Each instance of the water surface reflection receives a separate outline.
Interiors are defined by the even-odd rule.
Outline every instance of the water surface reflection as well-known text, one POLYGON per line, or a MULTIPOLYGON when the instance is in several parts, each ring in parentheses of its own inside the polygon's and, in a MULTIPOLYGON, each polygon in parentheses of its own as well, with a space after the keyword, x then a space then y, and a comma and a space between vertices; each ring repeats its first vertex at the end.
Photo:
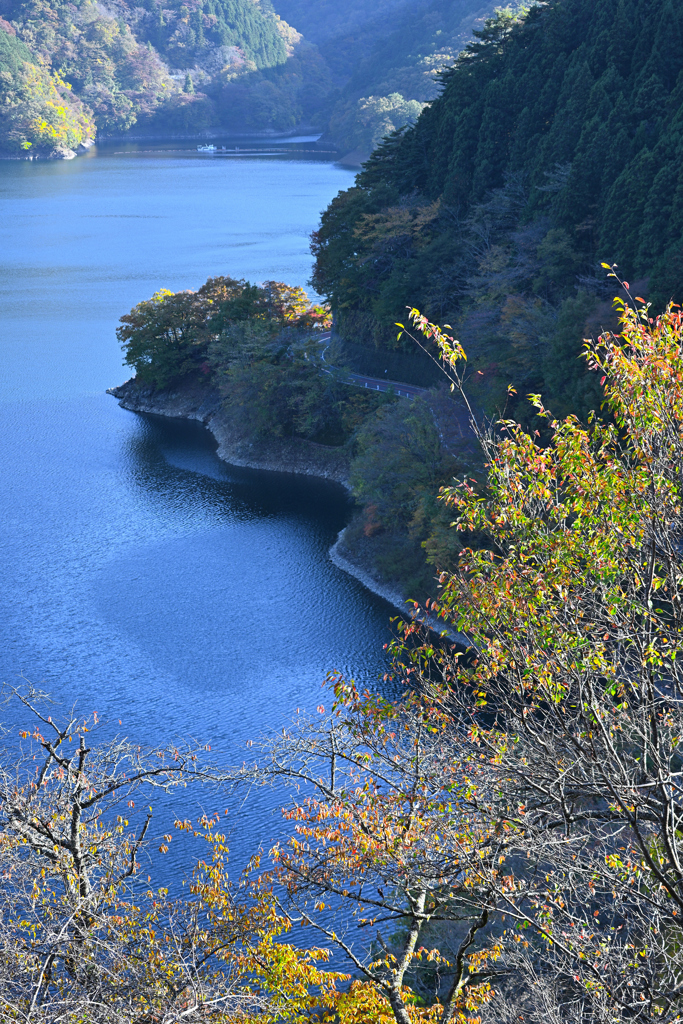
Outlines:
MULTIPOLYGON (((307 236, 330 197, 352 180, 348 172, 320 162, 255 160, 211 165, 187 159, 104 155, 69 164, 0 164, 0 437, 0 678, 12 685, 22 674, 66 702, 97 713, 142 743, 195 735, 229 761, 241 761, 248 738, 282 725, 296 707, 316 707, 325 673, 334 668, 378 686, 392 609, 330 563, 326 553, 349 510, 343 490, 323 481, 228 467, 217 459, 213 439, 201 425, 138 416, 120 409, 104 389, 126 378, 114 332, 120 314, 161 286, 197 287, 211 272, 304 284, 311 270, 307 236)), ((266 790, 230 813, 234 861, 239 864, 272 834, 277 797, 266 790)), ((159 811, 188 815, 215 808, 214 796, 187 794, 159 811)), ((175 846, 164 870, 175 877, 187 858, 175 846)))

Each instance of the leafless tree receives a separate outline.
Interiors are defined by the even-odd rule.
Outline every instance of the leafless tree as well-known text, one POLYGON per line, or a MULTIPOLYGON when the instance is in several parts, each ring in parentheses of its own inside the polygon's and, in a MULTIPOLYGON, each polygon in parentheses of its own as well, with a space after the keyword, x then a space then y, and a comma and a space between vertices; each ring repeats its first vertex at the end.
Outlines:
POLYGON ((61 720, 46 696, 30 689, 9 694, 31 721, 17 745, 8 729, 0 769, 0 1020, 15 1022, 82 1022, 101 1024, 150 1021, 208 1020, 220 1011, 236 1021, 259 1008, 258 994, 248 993, 223 953, 242 945, 250 927, 238 897, 218 879, 199 873, 190 898, 171 900, 163 889, 152 893, 136 877, 140 856, 150 838, 151 808, 136 819, 135 800, 193 782, 215 782, 219 775, 197 743, 147 750, 125 738, 97 740, 95 719, 85 720, 72 713, 61 720), (204 891, 211 883, 213 903, 222 900, 220 919, 210 920, 204 891))

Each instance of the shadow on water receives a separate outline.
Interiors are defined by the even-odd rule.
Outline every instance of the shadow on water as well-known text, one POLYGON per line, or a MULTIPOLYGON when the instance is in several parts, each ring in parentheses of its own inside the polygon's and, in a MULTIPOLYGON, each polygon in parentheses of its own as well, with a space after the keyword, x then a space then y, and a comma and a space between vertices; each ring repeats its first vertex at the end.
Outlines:
POLYGON ((129 439, 128 446, 131 469, 143 491, 175 492, 183 484, 198 490, 192 501, 207 502, 216 515, 241 516, 265 518, 286 516, 301 520, 331 543, 348 520, 354 502, 340 484, 322 479, 229 465, 216 455, 217 443, 208 428, 198 422, 145 414, 140 416, 145 428, 129 439), (182 477, 182 473, 195 477, 182 477))
MULTIPOLYGON (((304 285, 312 270, 308 236, 333 195, 353 182, 351 173, 313 157, 205 160, 198 155, 118 155, 110 149, 69 163, 0 165, 0 317, 3 341, 0 362, 0 509, 0 680, 15 683, 20 673, 85 714, 96 709, 109 731, 120 730, 140 744, 160 744, 190 735, 210 745, 223 763, 240 763, 250 738, 283 727, 297 707, 315 708, 324 699, 320 685, 332 668, 369 686, 381 687, 393 609, 331 563, 327 551, 350 511, 345 491, 329 482, 227 466, 216 457, 214 440, 200 424, 140 417, 121 409, 103 391, 124 378, 115 327, 122 313, 163 286, 176 290, 196 286, 217 271, 252 280, 278 279, 304 285)), ((244 806, 233 802, 228 819, 233 864, 238 868, 259 845, 268 846, 277 828, 278 794, 260 790, 244 806)), ((188 791, 157 803, 154 830, 165 832, 174 814, 188 817, 229 806, 225 794, 188 791)), ((175 840, 159 867, 159 879, 174 885, 195 856, 175 840)))
MULTIPOLYGON (((92 586, 92 602, 111 631, 124 638, 154 670, 156 681, 140 678, 135 698, 128 697, 128 712, 139 726, 146 713, 177 735, 193 735, 208 743, 224 763, 240 764, 247 751, 247 742, 286 724, 299 706, 313 710, 320 701, 330 702, 321 689, 327 672, 338 669, 377 690, 387 666, 383 645, 389 638, 390 607, 332 564, 327 551, 348 518, 351 504, 342 486, 318 479, 230 466, 218 459, 213 435, 199 423, 141 415, 138 429, 125 443, 125 459, 138 502, 160 517, 172 512, 176 535, 151 540, 127 557, 117 559, 115 575, 106 566, 92 586), (385 628, 368 630, 368 603, 382 616, 385 628)), ((239 869, 259 846, 268 847, 282 828, 278 814, 283 796, 270 790, 253 791, 244 805, 233 799, 227 826, 239 869)), ((192 844, 174 848, 158 867, 176 881, 190 867, 192 844)), ((160 801, 159 811, 166 816, 197 811, 197 796, 178 798, 160 801)), ((202 809, 215 810, 216 796, 206 792, 202 809)))

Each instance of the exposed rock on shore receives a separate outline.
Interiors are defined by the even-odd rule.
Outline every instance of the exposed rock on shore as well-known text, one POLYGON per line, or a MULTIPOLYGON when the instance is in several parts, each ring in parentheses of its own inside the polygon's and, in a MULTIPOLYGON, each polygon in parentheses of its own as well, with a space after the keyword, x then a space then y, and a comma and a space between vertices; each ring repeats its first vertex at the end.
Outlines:
MULTIPOLYGON (((256 442, 235 437, 222 406, 222 400, 218 389, 197 378, 184 380, 172 389, 161 390, 140 383, 134 378, 121 385, 107 390, 124 408, 134 412, 197 420, 208 426, 218 442, 217 454, 223 460, 236 466, 314 476, 338 482, 349 490, 348 480, 350 457, 347 449, 328 447, 298 438, 263 438, 256 442)), ((415 617, 414 605, 407 603, 398 585, 379 579, 345 543, 346 529, 341 531, 329 554, 334 564, 360 581, 371 591, 391 603, 404 615, 415 617)), ((443 631, 443 624, 420 612, 419 618, 437 632, 443 631)), ((457 634, 449 634, 457 643, 465 640, 457 634)))
POLYGON ((140 385, 134 378, 121 385, 107 391, 117 399, 122 407, 131 411, 198 420, 208 426, 218 442, 217 455, 225 461, 238 466, 315 476, 338 482, 348 489, 349 454, 346 449, 328 447, 298 438, 264 438, 257 441, 236 437, 224 411, 218 390, 200 380, 183 380, 175 387, 161 392, 148 385, 140 385))
MULTIPOLYGON (((21 160, 25 161, 48 160, 69 160, 75 158, 77 154, 75 150, 70 149, 64 146, 57 146, 50 149, 34 149, 20 153, 8 153, 0 154, 0 159, 9 160, 21 160)), ((86 151, 84 146, 82 150, 79 146, 79 152, 86 151)))
POLYGON ((218 458, 235 466, 245 466, 254 469, 269 469, 284 473, 300 473, 306 476, 320 476, 348 487, 349 456, 346 450, 314 443, 297 437, 266 437, 255 441, 235 436, 222 409, 221 397, 217 389, 201 380, 183 380, 175 387, 160 392, 150 385, 138 384, 134 378, 117 387, 109 388, 108 393, 119 399, 120 406, 134 413, 152 413, 158 416, 170 416, 188 420, 197 420, 207 425, 218 442, 218 458))
MULTIPOLYGON (((268 438, 255 442, 236 438, 227 420, 218 390, 199 379, 185 379, 173 388, 164 391, 140 383, 134 378, 119 386, 109 389, 107 393, 118 399, 120 405, 130 411, 197 420, 208 426, 218 442, 217 456, 232 465, 315 476, 338 482, 348 490, 349 454, 346 449, 325 447, 306 440, 293 438, 284 439, 268 438)), ((412 609, 407 606, 398 587, 376 578, 367 568, 357 562, 344 543, 344 529, 330 551, 330 557, 337 566, 361 581, 370 590, 388 601, 404 613, 412 615, 412 609)))
POLYGON ((330 558, 334 564, 363 583, 369 590, 388 601, 405 614, 414 615, 414 606, 408 606, 398 586, 379 579, 365 566, 360 563, 357 557, 357 553, 351 550, 346 543, 347 527, 340 532, 336 541, 329 552, 330 558))

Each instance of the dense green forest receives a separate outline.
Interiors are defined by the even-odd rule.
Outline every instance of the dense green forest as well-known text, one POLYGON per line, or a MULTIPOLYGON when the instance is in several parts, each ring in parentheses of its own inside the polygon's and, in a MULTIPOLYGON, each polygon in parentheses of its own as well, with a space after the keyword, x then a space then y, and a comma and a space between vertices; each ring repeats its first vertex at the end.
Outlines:
MULTIPOLYGON (((386 20, 378 18, 368 26, 365 46, 354 32, 334 41, 336 54, 350 54, 349 77, 332 109, 326 135, 345 152, 356 149, 363 160, 391 132, 415 121, 423 105, 439 96, 440 88, 438 73, 443 67, 451 65, 471 38, 473 28, 481 27, 486 16, 492 12, 493 4, 479 0, 434 0, 424 5, 405 4, 394 12, 388 30, 386 20)), ((335 60, 330 43, 322 43, 320 49, 332 67, 335 60)))
MULTIPOLYGON (((390 376, 420 384, 436 381, 432 365, 394 325, 406 322, 406 304, 415 305, 433 321, 450 324, 468 355, 469 392, 477 410, 495 416, 503 411, 543 430, 523 396, 538 392, 555 414, 585 416, 601 403, 598 380, 581 358, 584 339, 616 325, 611 302, 615 288, 600 263, 617 264, 633 291, 662 309, 671 298, 683 300, 683 61, 681 9, 667 0, 553 0, 517 14, 505 10, 489 20, 459 59, 441 75, 443 94, 424 110, 416 125, 385 140, 365 165, 354 186, 331 202, 314 237, 316 289, 332 302, 337 340, 330 357, 368 374, 386 366, 390 376)), ((392 491, 387 484, 365 498, 365 532, 376 535, 376 553, 395 533, 394 518, 381 499, 392 491)), ((402 547, 408 549, 410 535, 430 549, 437 564, 449 552, 433 544, 430 516, 414 500, 402 547)))
POLYGON ((310 304, 304 290, 273 281, 258 285, 225 277, 210 278, 198 291, 171 292, 164 289, 123 316, 116 334, 123 347, 125 362, 134 368, 137 380, 162 389, 192 375, 207 378, 220 388, 234 435, 254 440, 275 436, 296 436, 329 445, 343 445, 363 419, 385 397, 346 388, 335 373, 323 373, 318 342, 319 328, 327 322, 327 310, 310 304))
POLYGON ((611 292, 599 262, 617 263, 637 290, 661 305, 683 291, 682 233, 683 55, 681 10, 669 0, 551 0, 518 17, 501 12, 442 76, 443 92, 412 127, 382 144, 367 163, 353 188, 339 195, 327 209, 315 239, 317 289, 332 300, 338 330, 356 361, 397 347, 395 321, 403 322, 406 302, 414 303, 433 319, 453 324, 469 355, 478 402, 490 411, 503 406, 508 383, 514 382, 520 394, 540 391, 557 412, 585 413, 598 402, 595 382, 578 359, 583 336, 610 323, 611 292))
POLYGON ((434 388, 415 403, 391 402, 358 414, 342 413, 344 384, 332 400, 300 350, 254 362, 232 399, 235 409, 263 409, 259 429, 280 430, 318 442, 349 445, 352 487, 364 510, 346 533, 349 547, 382 578, 399 581, 419 595, 433 586, 434 568, 450 563, 459 546, 435 493, 458 472, 476 470, 462 444, 462 415, 444 393, 439 370, 394 325, 405 321, 407 304, 417 306, 435 322, 450 323, 468 355, 469 392, 477 411, 518 416, 529 426, 544 429, 523 396, 538 392, 556 415, 574 413, 584 418, 601 403, 598 379, 580 358, 584 339, 614 326, 613 285, 600 263, 617 263, 633 290, 662 308, 669 299, 683 297, 682 131, 683 53, 680 44, 683 17, 669 0, 555 0, 524 11, 502 10, 481 27, 462 55, 441 76, 444 91, 423 112, 414 127, 396 133, 378 148, 350 188, 331 202, 313 239, 315 290, 329 298, 335 317, 335 339, 328 355, 331 364, 434 388), (281 397, 291 388, 291 406, 281 397))

